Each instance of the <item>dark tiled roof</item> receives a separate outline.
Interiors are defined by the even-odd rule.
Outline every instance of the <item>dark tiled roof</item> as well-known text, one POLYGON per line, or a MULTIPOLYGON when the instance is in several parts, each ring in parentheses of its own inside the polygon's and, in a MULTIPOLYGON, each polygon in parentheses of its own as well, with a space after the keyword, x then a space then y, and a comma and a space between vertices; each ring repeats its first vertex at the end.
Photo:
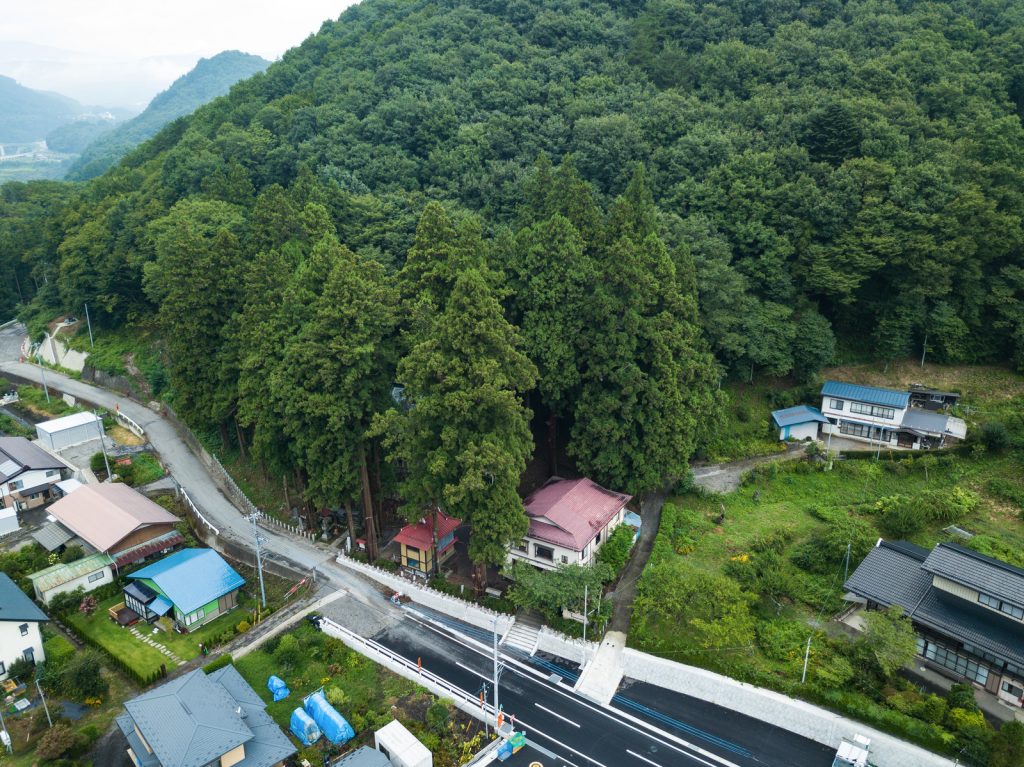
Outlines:
POLYGON ((925 561, 923 567, 927 571, 993 596, 1024 606, 1024 570, 957 544, 942 543, 935 547, 925 561))
POLYGON ((23 437, 0 437, 0 464, 9 460, 18 465, 16 471, 0 473, 0 482, 4 481, 26 469, 63 469, 67 466, 61 461, 23 437))
POLYGON ((1016 664, 1024 667, 1024 624, 1000 616, 992 611, 932 587, 912 616, 913 620, 942 632, 963 642, 969 643, 1016 664))
POLYGON ((882 542, 870 551, 846 583, 844 588, 860 596, 886 606, 897 604, 908 613, 912 612, 931 586, 932 577, 920 568, 928 552, 907 542, 882 542))
POLYGON ((49 620, 45 613, 26 595, 6 573, 0 573, 0 621, 27 622, 41 622, 49 620))

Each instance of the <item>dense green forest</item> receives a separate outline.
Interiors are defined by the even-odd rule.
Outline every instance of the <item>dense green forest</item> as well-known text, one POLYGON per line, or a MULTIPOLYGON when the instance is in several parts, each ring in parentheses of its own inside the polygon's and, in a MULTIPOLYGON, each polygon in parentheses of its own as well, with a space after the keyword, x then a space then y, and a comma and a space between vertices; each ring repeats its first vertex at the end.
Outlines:
POLYGON ((143 112, 112 130, 94 135, 88 145, 82 144, 76 149, 60 149, 51 143, 51 147, 63 151, 81 152, 82 156, 71 165, 66 177, 72 180, 87 180, 100 175, 114 165, 129 151, 153 136, 169 122, 192 112, 198 107, 228 92, 233 84, 265 69, 270 63, 261 57, 236 51, 226 51, 206 59, 201 59, 191 71, 180 77, 165 90, 152 99, 143 112))
POLYGON ((498 546, 522 532, 514 484, 533 448, 528 419, 547 420, 583 470, 619 489, 643 492, 681 475, 691 454, 714 434, 723 375, 812 375, 841 351, 887 359, 923 350, 938 362, 1007 361, 1024 368, 1024 129, 1024 6, 1019 2, 653 0, 649 2, 364 0, 272 66, 186 118, 175 121, 101 177, 85 185, 8 184, 0 200, 0 266, 8 276, 0 302, 7 315, 29 300, 28 318, 88 304, 98 325, 118 326, 156 315, 165 335, 175 404, 191 422, 213 426, 273 468, 297 472, 315 502, 379 507, 380 454, 405 466, 404 496, 418 508, 438 502, 474 523, 477 560, 494 562, 498 546))
POLYGON ((56 93, 34 90, 21 85, 11 78, 0 75, 0 144, 40 141, 53 129, 70 121, 87 110, 82 105, 70 98, 56 93))

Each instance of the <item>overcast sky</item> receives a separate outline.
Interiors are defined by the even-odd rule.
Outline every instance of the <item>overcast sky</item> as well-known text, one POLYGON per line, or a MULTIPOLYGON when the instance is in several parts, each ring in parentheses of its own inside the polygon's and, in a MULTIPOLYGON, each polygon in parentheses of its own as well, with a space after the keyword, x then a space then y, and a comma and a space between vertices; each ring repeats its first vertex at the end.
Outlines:
POLYGON ((125 98, 146 101, 194 65, 198 58, 234 48, 273 60, 318 30, 323 20, 334 19, 355 0, 26 0, 4 4, 0 29, 0 72, 30 87, 55 90, 88 103, 122 105, 125 98))

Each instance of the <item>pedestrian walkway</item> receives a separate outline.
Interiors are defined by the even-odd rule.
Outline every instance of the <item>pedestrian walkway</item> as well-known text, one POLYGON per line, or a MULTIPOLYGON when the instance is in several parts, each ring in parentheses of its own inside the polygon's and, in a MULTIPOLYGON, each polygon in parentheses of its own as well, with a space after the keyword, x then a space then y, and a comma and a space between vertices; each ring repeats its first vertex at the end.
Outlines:
POLYGON ((170 659, 176 666, 181 666, 185 665, 186 661, 182 659, 174 653, 169 650, 165 645, 157 642, 150 637, 142 633, 134 625, 129 627, 131 634, 136 638, 157 650, 170 659))
POLYGON ((500 643, 503 647, 520 651, 527 656, 531 656, 535 653, 539 640, 540 622, 535 618, 524 611, 520 610, 514 622, 500 643))
POLYGON ((602 641, 595 656, 584 667, 574 689, 581 694, 601 704, 609 704, 617 691, 624 674, 622 653, 625 648, 626 634, 619 631, 608 631, 602 641))

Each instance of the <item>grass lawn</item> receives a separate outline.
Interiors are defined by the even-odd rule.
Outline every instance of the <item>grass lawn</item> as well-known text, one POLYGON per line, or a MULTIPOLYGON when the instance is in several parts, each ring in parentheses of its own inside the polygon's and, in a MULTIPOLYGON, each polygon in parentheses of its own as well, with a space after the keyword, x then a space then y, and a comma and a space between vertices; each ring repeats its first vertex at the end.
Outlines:
POLYGON ((282 637, 271 640, 235 663, 237 669, 268 705, 268 712, 289 735, 290 713, 302 703, 302 697, 322 687, 329 696, 334 687, 342 694, 334 705, 356 730, 356 738, 342 749, 332 747, 323 739, 309 748, 300 747, 299 757, 308 759, 312 764, 321 764, 326 748, 332 756, 359 745, 372 745, 374 731, 396 717, 433 752, 435 767, 458 767, 483 746, 482 727, 447 703, 429 712, 435 701, 434 697, 412 682, 388 671, 334 639, 303 623, 282 637), (275 704, 265 684, 272 673, 284 679, 291 692, 289 697, 275 704))
POLYGON ((42 388, 31 385, 22 385, 17 388, 19 396, 19 401, 15 407, 29 411, 34 414, 48 418, 59 417, 83 411, 81 407, 67 405, 62 398, 51 389, 49 403, 46 399, 46 393, 42 388))

